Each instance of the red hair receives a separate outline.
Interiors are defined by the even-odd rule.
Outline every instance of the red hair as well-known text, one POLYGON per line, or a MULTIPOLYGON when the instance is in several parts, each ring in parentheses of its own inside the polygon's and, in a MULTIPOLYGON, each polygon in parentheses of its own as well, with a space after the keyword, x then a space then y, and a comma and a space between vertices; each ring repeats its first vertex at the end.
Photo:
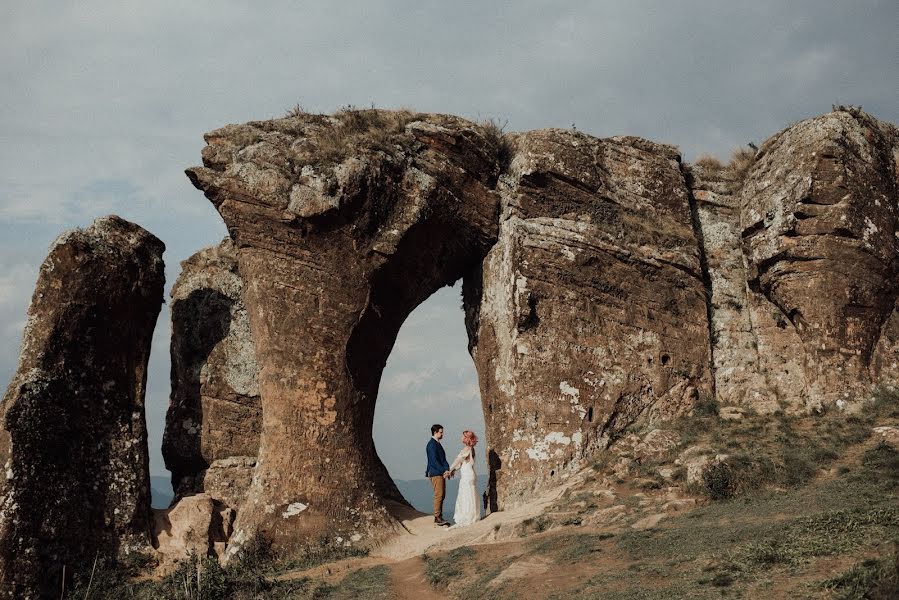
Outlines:
POLYGON ((477 444, 478 440, 477 436, 471 430, 466 430, 462 432, 462 441, 463 445, 474 448, 473 447, 477 444))

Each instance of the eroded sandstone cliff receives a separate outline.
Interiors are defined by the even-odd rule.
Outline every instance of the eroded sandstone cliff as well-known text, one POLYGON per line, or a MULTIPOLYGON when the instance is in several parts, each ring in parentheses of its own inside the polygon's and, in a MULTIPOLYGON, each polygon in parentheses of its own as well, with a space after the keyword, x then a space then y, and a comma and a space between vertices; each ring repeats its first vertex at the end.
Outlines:
POLYGON ((494 130, 451 116, 348 110, 333 116, 306 115, 229 127, 208 134, 203 167, 187 170, 193 182, 214 202, 234 238, 259 362, 263 421, 256 478, 238 519, 234 546, 260 530, 283 541, 325 531, 354 542, 374 540, 392 522, 384 508, 399 498, 371 443, 371 421, 380 375, 401 323, 413 308, 439 287, 463 276, 469 346, 478 371, 488 435, 492 507, 502 508, 565 477, 637 419, 660 420, 689 412, 698 401, 765 412, 857 403, 874 382, 895 378, 896 230, 896 128, 853 109, 843 109, 796 124, 769 139, 741 168, 686 166, 675 148, 636 138, 599 139, 573 131, 545 130, 499 137, 494 130))
POLYGON ((89 571, 93 559, 150 549, 150 493, 144 399, 147 366, 153 329, 163 300, 163 243, 142 228, 116 217, 104 217, 86 228, 67 232, 54 242, 40 272, 29 310, 18 368, 0 407, 0 460, 4 464, 0 485, 0 590, 8 597, 58 597, 64 571, 70 580, 74 573, 89 571))
POLYGON ((0 484, 0 572, 5 583, 32 592, 87 556, 114 553, 156 540, 166 561, 192 549, 231 556, 258 533, 284 548, 326 537, 338 544, 374 544, 399 526, 390 511, 403 501, 374 448, 371 425, 382 371, 401 325, 412 310, 439 288, 464 278, 465 317, 485 415, 492 509, 507 508, 569 476, 638 421, 656 422, 714 405, 761 412, 862 409, 873 384, 899 384, 897 293, 899 135, 896 128, 855 109, 841 109, 790 126, 747 155, 743 165, 685 164, 675 148, 632 137, 599 139, 578 132, 552 129, 503 136, 494 127, 451 116, 371 110, 344 110, 333 116, 303 114, 223 128, 207 134, 202 166, 187 170, 191 180, 212 201, 228 227, 231 238, 188 259, 172 292, 172 390, 164 451, 179 497, 194 497, 159 515, 159 530, 150 535, 143 387, 150 336, 162 294, 162 243, 137 227, 113 217, 59 239, 44 265, 31 307, 20 366, 3 403, 0 451, 8 472, 0 484))
POLYGON ((534 490, 553 485, 581 465, 581 459, 604 447, 643 413, 650 418, 669 418, 690 412, 700 395, 711 396, 713 387, 709 365, 710 343, 701 252, 678 152, 672 147, 633 138, 600 139, 567 130, 541 130, 513 136, 513 160, 499 187, 502 205, 499 238, 478 273, 465 281, 470 346, 479 374, 490 452, 492 501, 497 509, 530 497, 534 490))

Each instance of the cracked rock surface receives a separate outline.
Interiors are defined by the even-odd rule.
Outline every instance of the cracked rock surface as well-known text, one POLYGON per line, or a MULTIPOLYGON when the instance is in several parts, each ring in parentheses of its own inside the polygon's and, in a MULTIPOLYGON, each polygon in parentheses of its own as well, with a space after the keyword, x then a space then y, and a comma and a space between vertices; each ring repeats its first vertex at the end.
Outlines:
POLYGON ((66 232, 54 242, 41 268, 29 309, 18 368, 0 407, 0 457, 5 469, 0 481, 0 580, 6 597, 58 597, 64 565, 67 576, 90 569, 95 556, 111 556, 150 549, 150 488, 144 403, 146 372, 152 334, 163 299, 163 243, 142 228, 114 216, 97 219, 90 227, 66 232))

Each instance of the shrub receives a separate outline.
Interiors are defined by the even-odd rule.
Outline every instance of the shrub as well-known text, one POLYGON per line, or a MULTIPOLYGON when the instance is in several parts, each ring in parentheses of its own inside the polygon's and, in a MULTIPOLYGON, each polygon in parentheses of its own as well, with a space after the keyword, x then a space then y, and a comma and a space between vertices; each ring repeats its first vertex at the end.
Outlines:
POLYGON ((489 142, 493 145, 496 150, 501 172, 505 172, 510 164, 513 153, 512 146, 504 132, 507 125, 507 120, 500 123, 497 119, 490 118, 480 122, 480 124, 484 129, 485 134, 489 142))
POLYGON ((299 117, 308 114, 301 105, 298 103, 293 107, 287 110, 285 116, 287 118, 299 117))

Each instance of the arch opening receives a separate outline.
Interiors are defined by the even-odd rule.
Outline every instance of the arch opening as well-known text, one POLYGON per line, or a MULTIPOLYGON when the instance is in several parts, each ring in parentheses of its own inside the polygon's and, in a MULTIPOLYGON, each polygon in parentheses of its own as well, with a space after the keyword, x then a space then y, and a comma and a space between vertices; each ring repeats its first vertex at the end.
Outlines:
MULTIPOLYGON (((487 481, 486 441, 483 410, 475 365, 467 351, 468 341, 460 299, 460 281, 453 286, 441 288, 415 309, 403 323, 382 374, 374 412, 373 435, 377 456, 404 500, 418 511, 430 514, 433 494, 430 483, 424 476, 426 460, 425 446, 430 436, 430 426, 435 423, 443 425, 446 433, 442 444, 451 463, 461 447, 460 436, 465 428, 474 431, 480 440, 476 449, 479 492, 483 492, 487 481)), ((448 482, 444 513, 445 518, 452 519, 459 477, 448 482)))

